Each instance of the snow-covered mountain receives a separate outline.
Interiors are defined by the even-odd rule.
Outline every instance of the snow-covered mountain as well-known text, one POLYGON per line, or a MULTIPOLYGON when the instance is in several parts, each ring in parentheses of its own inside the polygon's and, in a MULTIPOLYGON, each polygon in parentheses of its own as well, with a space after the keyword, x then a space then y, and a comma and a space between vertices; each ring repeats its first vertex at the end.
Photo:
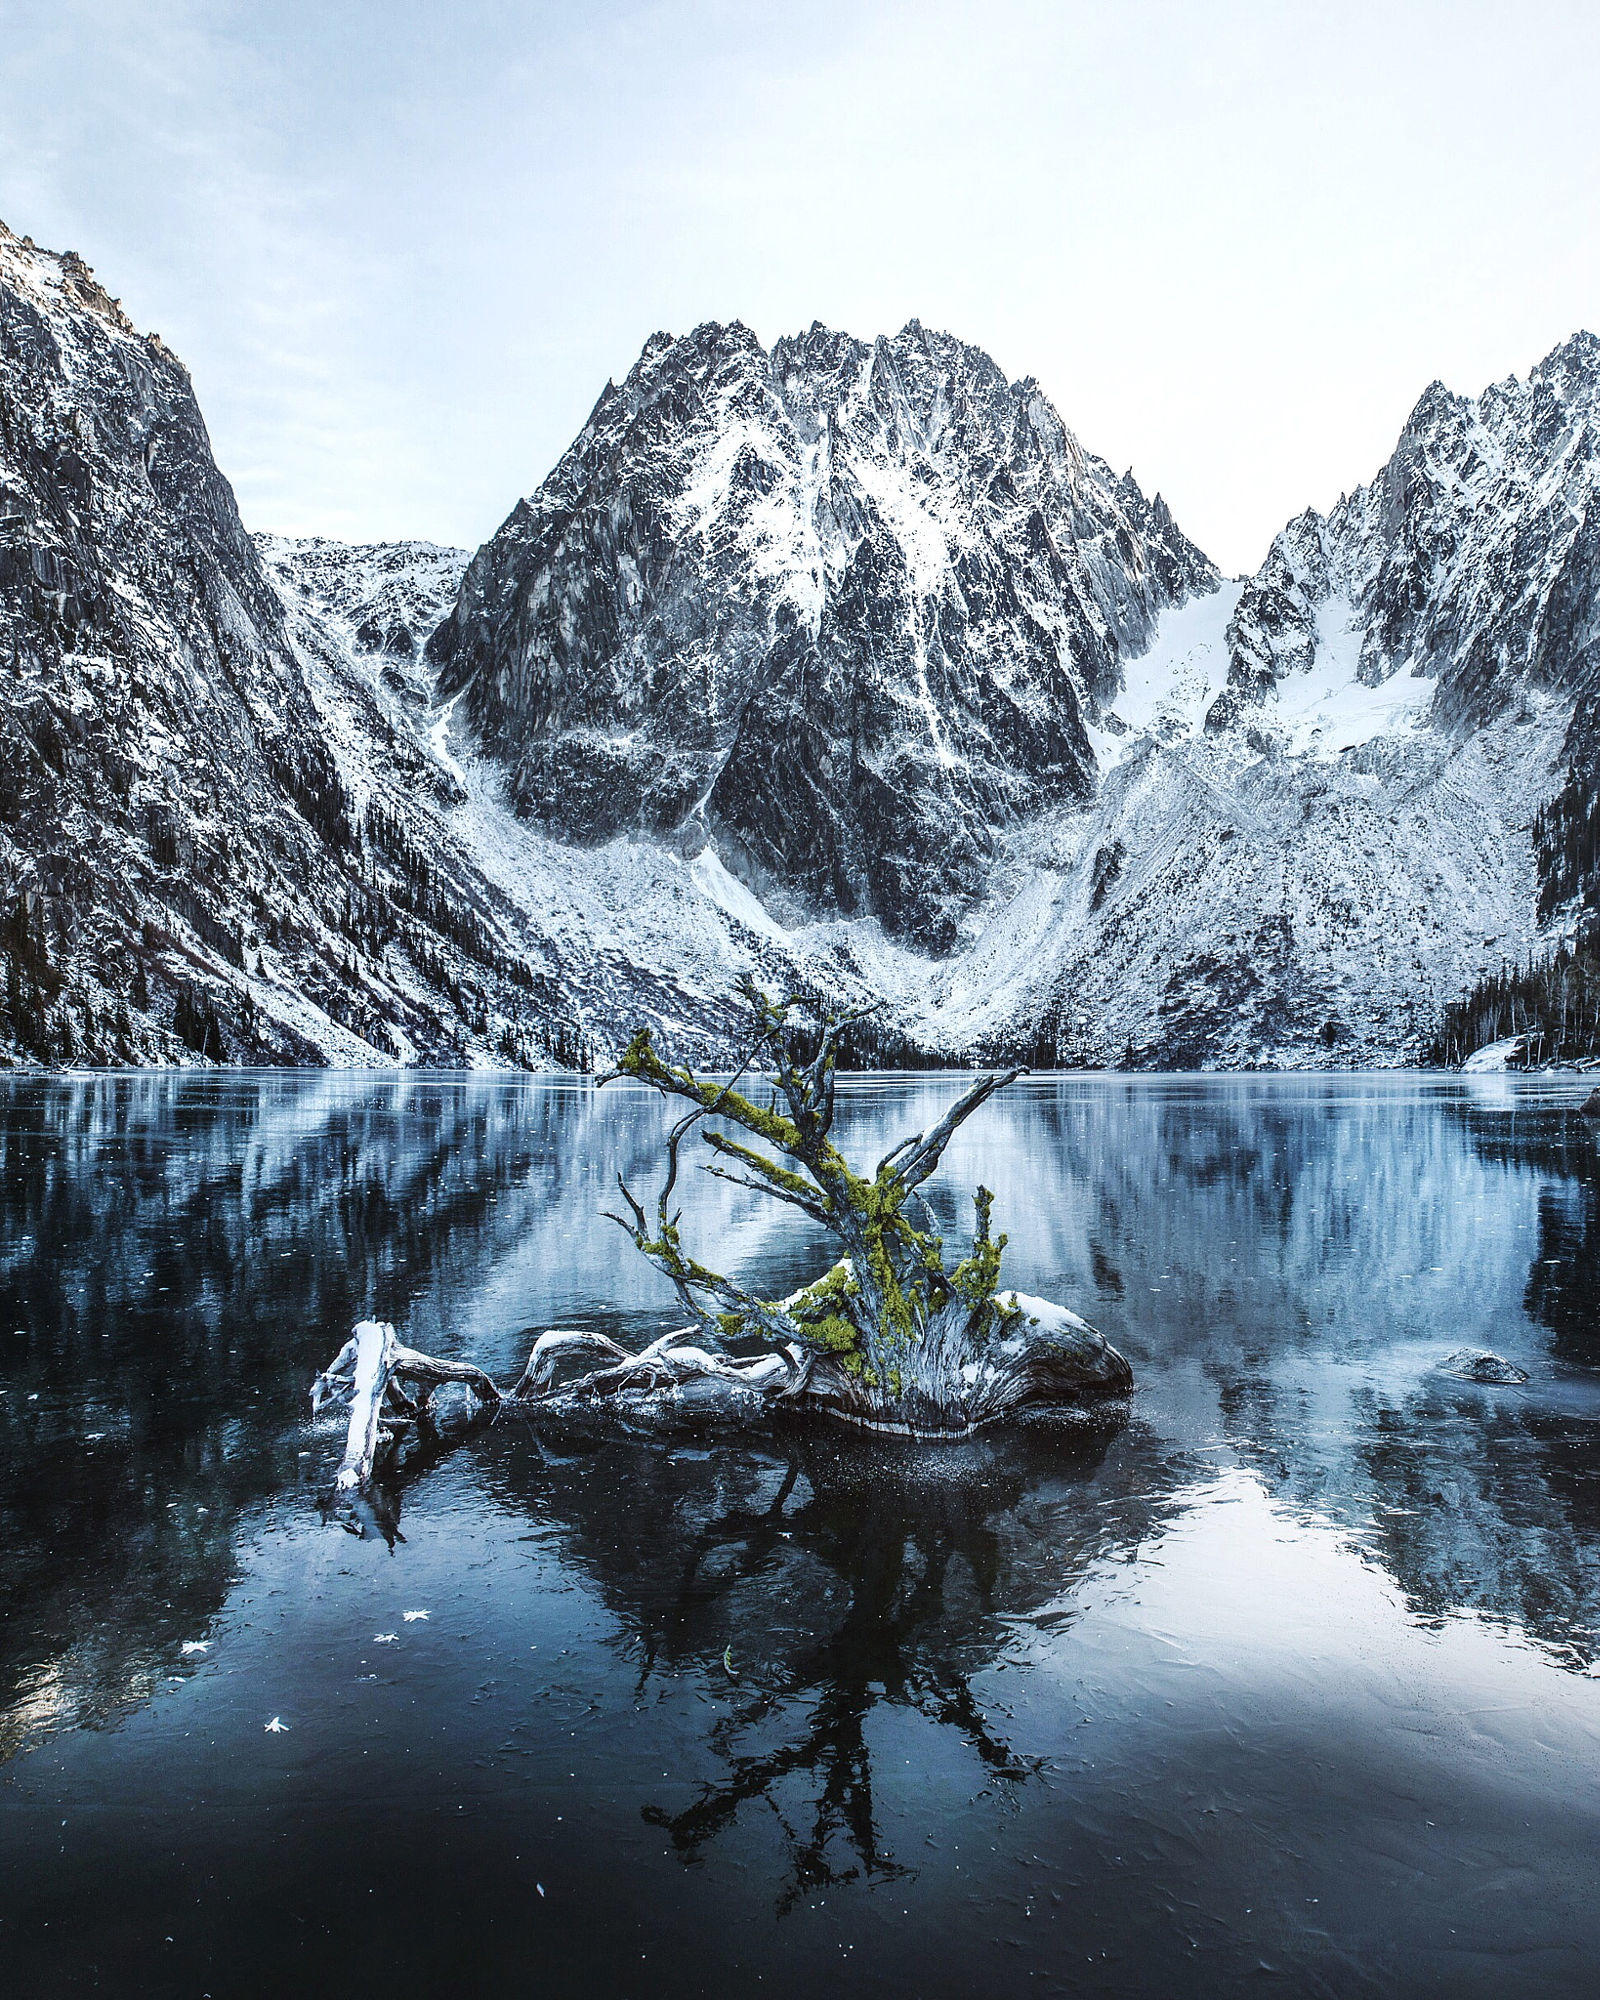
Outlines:
POLYGON ((1470 400, 1429 389, 1380 475, 1330 512, 1290 522, 1254 579, 1221 587, 1161 506, 1081 452, 1031 384, 1009 386, 983 355, 915 326, 870 348, 820 330, 767 352, 740 326, 652 341, 622 389, 609 388, 563 464, 478 555, 432 649, 486 750, 507 764, 516 803, 571 839, 637 825, 716 856, 783 923, 820 908, 877 912, 900 946, 932 952, 907 1029, 949 1056, 1022 1049, 1069 1063, 1303 1063, 1415 1060, 1445 1004, 1483 973, 1539 947, 1540 864, 1533 827, 1592 713, 1596 342, 1579 335, 1533 371, 1470 400))
MULTIPOLYGON (((326 539, 257 534, 253 538, 261 562, 280 593, 306 606, 335 626, 355 655, 380 655, 388 662, 416 665, 430 636, 452 608, 469 560, 469 552, 418 541, 354 546, 326 539)), ((423 683, 403 678, 402 685, 421 687, 423 683)))
POLYGON ((1458 742, 1373 703, 1361 707, 1348 684, 1306 695, 1293 719, 1303 748, 1261 748, 1242 728, 1219 739, 1203 723, 1227 671, 1225 625, 1240 596, 1233 584, 1189 618, 1175 618, 1128 687, 1126 705, 1144 714, 1122 739, 1108 735, 1101 791, 1090 808, 1033 827, 1011 855, 1014 892, 991 907, 973 944, 943 971, 924 1032, 949 1048, 1034 1048, 1046 1063, 1172 1067, 1366 1065, 1415 1061, 1431 1039, 1441 1008, 1482 973, 1534 946, 1538 882, 1530 825, 1540 800, 1551 792, 1564 723, 1560 708, 1538 703, 1458 742))
POLYGON ((1549 354, 1523 382, 1512 378, 1469 400, 1434 382, 1417 403, 1392 457, 1375 480, 1340 501, 1327 517, 1304 513, 1279 534, 1259 574, 1247 586, 1228 631, 1230 681, 1209 722, 1224 728, 1256 708, 1270 725, 1275 695, 1294 688, 1293 676, 1350 667, 1358 684, 1375 690, 1401 676, 1428 684, 1395 700, 1426 703, 1434 724, 1459 733, 1496 719, 1532 688, 1569 692, 1595 661, 1595 584, 1600 558, 1600 340, 1581 332, 1549 354))
POLYGON ((1007 828, 1095 789, 1088 724, 1166 610, 1216 586, 1216 573, 1155 501, 1081 448, 1033 381, 1010 383, 985 354, 913 322, 895 337, 868 344, 818 326, 767 351, 745 326, 707 324, 686 337, 654 336, 621 387, 610 385, 556 470, 478 554, 430 651, 484 746, 506 761, 517 806, 561 837, 594 842, 628 830, 672 839, 690 854, 712 842, 723 864, 782 917, 876 915, 888 930, 931 949, 949 949, 963 913, 986 893, 995 846, 1007 828))
MULTIPOLYGON (((238 1036, 287 1057, 314 1050, 304 1002, 255 1036, 252 983, 315 953, 344 886, 329 858, 349 819, 309 690, 289 647, 282 614, 215 464, 186 372, 155 336, 141 337, 76 256, 52 256, 0 229, 0 637, 8 663, 0 706, 0 893, 7 948, 6 1042, 38 1056, 145 1059, 221 1038, 213 1003, 224 983, 234 996, 238 1036)), ((313 964, 294 964, 297 994, 313 985, 313 964)))
POLYGON ((1585 335, 1472 401, 1430 388, 1379 476, 1330 511, 1290 522, 1254 578, 1222 585, 1165 510, 1080 448, 1032 383, 1012 384, 979 352, 916 326, 869 346, 819 328, 767 351, 741 326, 653 339, 550 477, 475 557, 418 543, 357 547, 244 532, 181 364, 131 325, 81 262, 0 232, 0 1060, 535 1063, 603 1057, 641 1019, 687 1054, 727 1054, 736 976, 882 1007, 880 1054, 961 1059, 1010 1051, 1072 1062, 1319 1064, 1415 1060, 1445 1004, 1482 973, 1584 929, 1600 899, 1599 344, 1585 335))
POLYGON ((1030 830, 1020 889, 947 976, 935 1020, 949 1042, 1016 1041, 1033 1021, 1065 1060, 1207 1063, 1409 1060, 1426 1044, 1440 1007, 1483 973, 1540 948, 1541 865, 1551 915, 1550 865, 1560 826, 1535 843, 1535 815, 1559 792, 1569 816, 1593 811, 1593 773, 1562 791, 1563 773, 1593 738, 1600 530, 1600 343, 1581 333, 1532 370, 1468 400, 1432 385, 1417 405, 1387 466, 1325 516, 1307 512, 1284 528, 1256 577, 1168 616, 1150 653, 1130 667, 1097 739, 1102 784, 1092 807, 1030 830))
POLYGON ((458 583, 465 556, 420 545, 359 549, 248 536, 218 471, 187 374, 156 337, 139 334, 82 263, 0 234, 0 1060, 124 1062, 207 1060, 547 1064, 607 1050, 643 1019, 685 1048, 724 1051, 729 987, 739 971, 861 995, 864 986, 833 942, 793 946, 716 869, 626 841, 581 857, 543 837, 504 807, 500 772, 454 750, 420 649, 458 583))

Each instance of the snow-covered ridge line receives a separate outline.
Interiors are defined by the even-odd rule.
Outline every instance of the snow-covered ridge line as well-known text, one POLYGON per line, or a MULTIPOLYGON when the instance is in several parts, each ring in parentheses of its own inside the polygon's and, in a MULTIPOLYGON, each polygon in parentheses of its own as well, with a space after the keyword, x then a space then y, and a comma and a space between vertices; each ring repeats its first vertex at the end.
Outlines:
POLYGON ((996 837, 1045 808, 1088 797, 1095 773, 1085 725, 1167 607, 1214 588, 1217 572, 1137 486, 1082 449, 1032 382, 1011 383, 981 351, 913 322, 892 338, 866 343, 818 325, 767 350, 739 323, 653 337, 623 384, 608 386, 572 448, 471 563, 457 605, 429 648, 487 751, 505 764, 517 805, 558 835, 591 843, 628 830, 664 838, 692 853, 710 839, 725 866, 785 922, 870 915, 908 943, 945 951, 984 890, 996 837))
MULTIPOLYGON (((1036 870, 948 983, 942 1016, 955 1036, 1013 1036, 1042 1019, 1045 1044, 1065 1060, 1271 1064, 1416 1060, 1445 1004, 1484 973, 1543 948, 1534 821, 1571 768, 1592 772, 1600 647, 1600 341, 1580 333, 1530 372, 1466 399, 1433 385, 1420 400, 1388 465, 1326 516, 1302 514, 1277 537, 1258 575, 1167 616, 1149 653, 1129 665, 1093 736, 1103 781, 1096 807, 1028 840, 1036 870), (1023 981, 1004 968, 1019 955, 1030 965, 1023 981)), ((1593 794, 1593 779, 1562 791, 1563 809, 1593 794)))
MULTIPOLYGON (((1429 389, 1385 468, 1328 513, 1291 521, 1254 578, 1223 587, 1162 506, 1083 449, 1032 382, 1010 383, 981 352, 916 324, 871 344, 817 326, 768 350, 738 325, 654 338, 548 478, 480 552, 245 534, 180 364, 132 326, 85 266, 0 230, 0 657, 0 946, 6 977, 0 1060, 248 1060, 521 1065, 604 1058, 638 1021, 702 1059, 727 1052, 727 994, 739 973, 853 1004, 882 999, 885 1051, 1095 1063, 1303 1065, 1415 1061, 1444 1004, 1481 973, 1542 946, 1537 813, 1591 811, 1600 700, 1600 344, 1583 335, 1474 400, 1429 389)), ((1574 875, 1552 930, 1580 926, 1595 886, 1574 875)))

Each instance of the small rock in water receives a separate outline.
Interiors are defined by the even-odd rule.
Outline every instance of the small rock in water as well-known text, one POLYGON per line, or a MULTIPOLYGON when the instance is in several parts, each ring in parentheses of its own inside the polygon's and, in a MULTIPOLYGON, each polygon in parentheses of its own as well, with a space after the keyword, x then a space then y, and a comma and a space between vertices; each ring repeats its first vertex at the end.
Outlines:
POLYGON ((1600 1085, 1590 1091, 1581 1108, 1581 1115, 1593 1118, 1600 1118, 1600 1085))
POLYGON ((1513 1363, 1487 1350, 1462 1349, 1452 1354, 1442 1364, 1444 1371, 1470 1381, 1493 1384, 1523 1384, 1529 1380, 1527 1372, 1513 1363))

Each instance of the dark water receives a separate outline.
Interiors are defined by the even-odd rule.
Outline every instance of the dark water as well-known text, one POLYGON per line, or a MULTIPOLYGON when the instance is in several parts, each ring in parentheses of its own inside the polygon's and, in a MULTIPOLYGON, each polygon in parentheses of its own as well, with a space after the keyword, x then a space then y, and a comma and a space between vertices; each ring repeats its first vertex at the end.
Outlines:
MULTIPOLYGON (((395 1548, 323 1525, 314 1498, 338 1454, 335 1430, 308 1424, 305 1385, 360 1314, 394 1318, 412 1343, 512 1373, 546 1324, 656 1332, 671 1303, 601 1210, 618 1167, 649 1186, 662 1118, 642 1093, 527 1081, 277 1076, 11 1081, 0 1092, 0 1989, 9 1994, 1073 1995, 1589 1995, 1600 1987, 1600 1454, 1600 1164, 1579 1081, 1415 1078, 1032 1080, 966 1127, 936 1195, 955 1234, 980 1174, 995 1190, 1011 1282, 1083 1308, 1131 1355, 1141 1385, 1127 1427, 1071 1440, 914 1451, 803 1430, 739 1444, 558 1446, 505 1419, 406 1488, 395 1548), (1465 1342, 1491 1345, 1531 1371, 1526 1389, 1477 1389, 1436 1367, 1465 1342)), ((819 1268, 805 1224, 695 1175, 685 1229, 710 1260, 779 1290, 819 1268)), ((849 1139, 870 1160, 956 1086, 865 1080, 849 1096, 849 1139)))

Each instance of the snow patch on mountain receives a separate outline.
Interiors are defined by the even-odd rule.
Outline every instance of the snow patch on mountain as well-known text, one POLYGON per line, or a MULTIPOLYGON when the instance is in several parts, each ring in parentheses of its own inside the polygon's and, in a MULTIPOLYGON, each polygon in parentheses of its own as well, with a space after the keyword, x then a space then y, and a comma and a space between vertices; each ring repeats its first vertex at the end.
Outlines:
POLYGON ((310 605, 321 618, 335 622, 354 654, 377 661, 414 661, 454 603, 471 553, 418 541, 363 545, 344 544, 325 538, 294 538, 259 532, 252 538, 265 569, 285 597, 310 605))
POLYGON ((775 987, 808 989, 852 1007, 876 1000, 852 950, 828 927, 786 931, 723 866, 710 845, 692 859, 653 839, 623 836, 593 848, 563 843, 514 810, 504 765, 484 755, 457 717, 459 696, 440 700, 421 650, 376 662, 357 638, 371 611, 376 577, 390 607, 410 605, 421 623, 465 558, 413 544, 386 551, 258 536, 289 613, 289 624, 326 732, 351 796, 366 804, 389 737, 401 738, 411 747, 414 835, 481 920, 496 912, 499 945, 535 970, 543 997, 569 1023, 575 1046, 603 1064, 641 1021, 648 1020, 674 1046, 726 1054, 733 1044, 718 1040, 734 1023, 728 1000, 739 977, 752 973, 775 987))
POLYGON ((1120 687, 1090 733, 1101 773, 1119 761, 1124 749, 1149 734, 1159 738, 1194 732, 1227 680, 1226 632, 1244 585, 1230 580, 1211 593, 1170 610, 1161 618, 1148 651, 1123 663, 1120 687))
POLYGON ((1045 807, 1088 796, 1095 768, 1084 726, 1167 606, 1214 588, 1216 571, 1179 532, 1165 507, 1082 449, 1032 382, 1010 383, 986 354, 917 324, 869 344, 818 325, 767 350, 739 323, 651 338, 623 385, 610 385, 564 459, 471 562, 456 606, 429 645, 485 752, 506 764, 516 807, 564 838, 597 844, 623 832, 659 836, 692 853, 711 838, 723 864, 787 927, 868 915, 912 944, 946 950, 985 889, 996 838, 1045 807))

